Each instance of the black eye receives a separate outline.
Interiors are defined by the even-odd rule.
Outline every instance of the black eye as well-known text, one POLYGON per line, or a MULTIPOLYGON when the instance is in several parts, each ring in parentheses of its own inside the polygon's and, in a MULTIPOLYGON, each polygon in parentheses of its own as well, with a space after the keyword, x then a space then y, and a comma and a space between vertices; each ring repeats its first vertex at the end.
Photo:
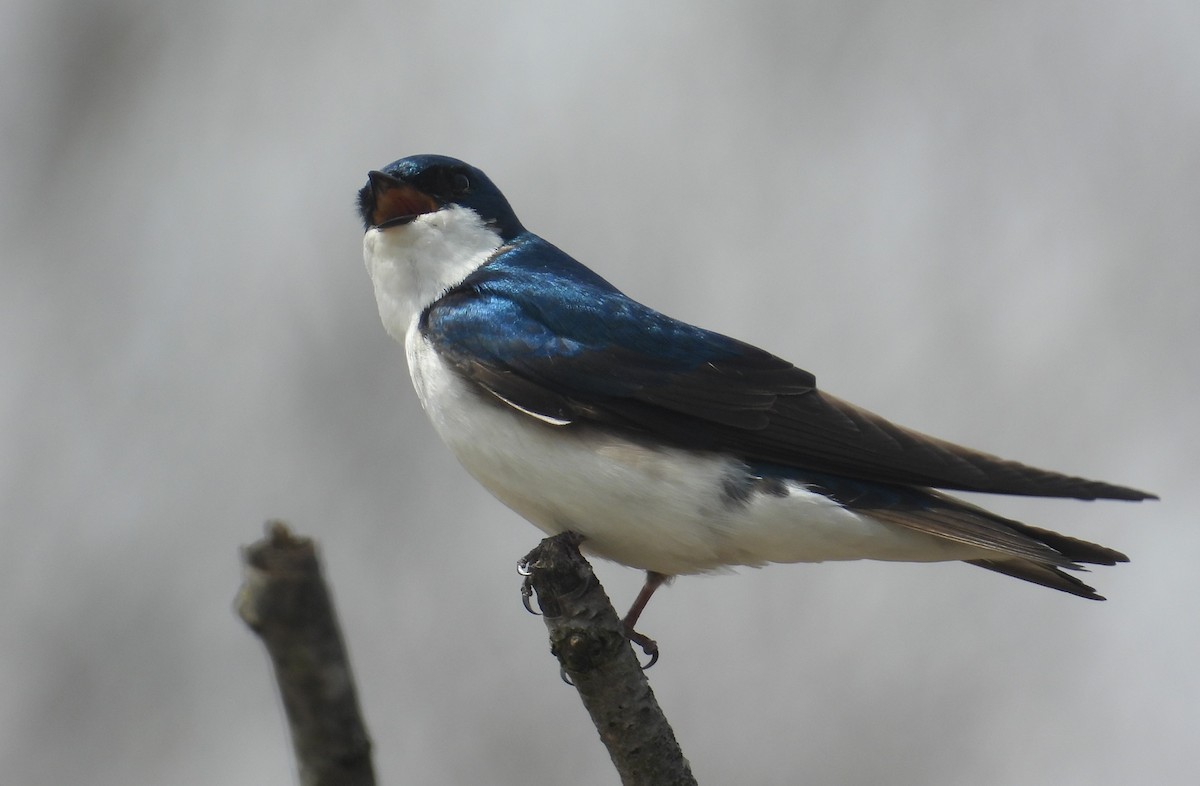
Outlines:
POLYGON ((463 173, 455 173, 451 179, 451 187, 456 195, 460 195, 468 193, 471 188, 471 183, 469 178, 463 173))

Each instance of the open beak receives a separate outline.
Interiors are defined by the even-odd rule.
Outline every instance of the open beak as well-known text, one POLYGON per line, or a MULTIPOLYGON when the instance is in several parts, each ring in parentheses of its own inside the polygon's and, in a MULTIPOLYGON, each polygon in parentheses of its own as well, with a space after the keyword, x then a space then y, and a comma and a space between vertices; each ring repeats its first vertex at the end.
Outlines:
POLYGON ((423 214, 436 211, 439 206, 434 199, 418 189, 388 174, 378 171, 372 171, 368 173, 370 187, 374 198, 374 209, 370 218, 375 228, 383 229, 408 223, 423 214))

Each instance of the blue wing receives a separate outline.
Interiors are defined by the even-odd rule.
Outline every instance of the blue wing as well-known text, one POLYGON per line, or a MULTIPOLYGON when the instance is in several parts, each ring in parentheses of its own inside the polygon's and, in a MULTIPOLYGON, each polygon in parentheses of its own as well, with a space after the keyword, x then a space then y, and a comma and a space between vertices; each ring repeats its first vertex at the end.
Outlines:
POLYGON ((1023 495, 1147 499, 1144 492, 1029 467, 903 429, 878 416, 818 391, 814 376, 759 348, 673 319, 628 298, 590 270, 535 235, 524 235, 427 309, 419 326, 424 336, 463 376, 517 408, 566 426, 596 423, 683 447, 729 453, 749 462, 764 462, 876 482, 1023 495))

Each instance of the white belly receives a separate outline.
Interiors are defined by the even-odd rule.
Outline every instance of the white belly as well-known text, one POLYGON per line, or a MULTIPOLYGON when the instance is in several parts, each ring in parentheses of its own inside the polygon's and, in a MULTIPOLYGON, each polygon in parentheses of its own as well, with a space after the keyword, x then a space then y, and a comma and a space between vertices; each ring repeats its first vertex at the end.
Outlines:
POLYGON ((926 561, 978 558, 979 551, 881 522, 844 509, 824 496, 789 482, 786 495, 756 492, 741 500, 731 500, 725 484, 745 468, 733 458, 644 445, 585 425, 556 426, 519 411, 471 385, 446 366, 413 326, 407 333, 406 347, 413 384, 433 425, 464 467, 498 499, 550 535, 572 529, 585 537, 586 551, 630 566, 671 575, 709 571, 732 565, 859 559, 926 561))

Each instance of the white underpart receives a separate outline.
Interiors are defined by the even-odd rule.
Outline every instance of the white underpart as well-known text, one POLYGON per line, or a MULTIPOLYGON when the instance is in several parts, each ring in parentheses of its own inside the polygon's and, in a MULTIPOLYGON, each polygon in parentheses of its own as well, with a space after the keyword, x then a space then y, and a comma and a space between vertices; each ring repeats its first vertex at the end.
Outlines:
POLYGON ((450 208, 389 230, 367 230, 363 250, 385 329, 405 346, 414 387, 432 424, 466 469, 496 497, 549 535, 571 529, 585 536, 586 550, 630 566, 671 575, 714 570, 733 565, 859 559, 933 561, 979 558, 985 552, 872 519, 844 508, 824 496, 789 481, 786 496, 754 491, 743 501, 730 499, 725 486, 743 467, 734 457, 643 445, 599 429, 551 422, 480 390, 449 368, 416 329, 420 311, 482 264, 502 243, 469 209, 450 208))
POLYGON ((382 230, 369 228, 364 237, 364 259, 373 283, 380 315, 385 328, 392 337, 402 343, 422 311, 452 287, 460 283, 486 261, 502 244, 501 238, 470 209, 454 206, 420 216, 410 223, 382 230))

